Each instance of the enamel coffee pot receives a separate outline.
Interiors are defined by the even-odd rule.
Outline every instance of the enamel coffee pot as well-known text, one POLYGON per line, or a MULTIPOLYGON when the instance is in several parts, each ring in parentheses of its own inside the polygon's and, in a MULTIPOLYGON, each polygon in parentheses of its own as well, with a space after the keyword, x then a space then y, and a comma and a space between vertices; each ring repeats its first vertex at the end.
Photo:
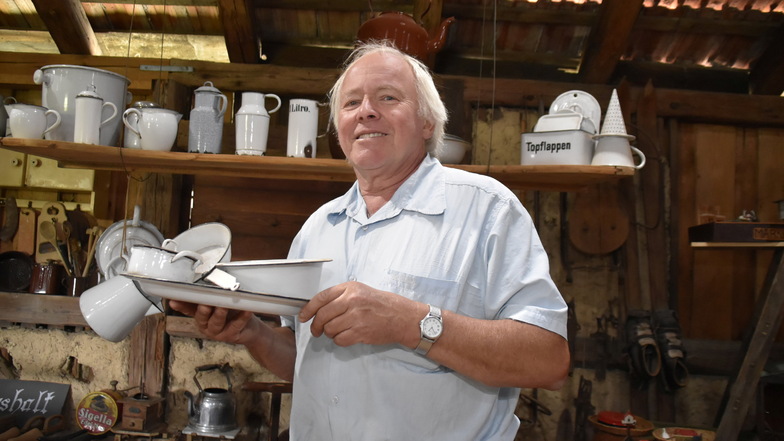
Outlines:
POLYGON ((118 112, 116 105, 113 102, 105 101, 95 90, 94 84, 90 89, 77 94, 75 99, 74 132, 73 137, 75 143, 94 144, 100 144, 100 129, 105 126, 117 116, 118 112), (111 115, 102 121, 103 115, 105 107, 111 108, 111 115))
POLYGON ((221 152, 221 146, 223 126, 223 118, 226 111, 228 101, 226 96, 213 86, 213 82, 207 81, 203 86, 196 89, 194 93, 194 107, 190 113, 188 148, 189 152, 217 154, 221 152))

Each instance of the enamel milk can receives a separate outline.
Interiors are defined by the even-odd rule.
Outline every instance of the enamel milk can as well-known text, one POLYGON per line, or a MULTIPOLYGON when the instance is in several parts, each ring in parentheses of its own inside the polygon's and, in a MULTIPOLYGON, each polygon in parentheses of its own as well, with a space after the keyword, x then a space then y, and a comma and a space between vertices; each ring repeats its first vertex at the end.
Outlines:
POLYGON ((227 97, 214 87, 212 82, 208 81, 195 90, 195 103, 190 115, 188 146, 189 152, 217 154, 221 152, 221 146, 223 126, 223 119, 227 106, 227 97))

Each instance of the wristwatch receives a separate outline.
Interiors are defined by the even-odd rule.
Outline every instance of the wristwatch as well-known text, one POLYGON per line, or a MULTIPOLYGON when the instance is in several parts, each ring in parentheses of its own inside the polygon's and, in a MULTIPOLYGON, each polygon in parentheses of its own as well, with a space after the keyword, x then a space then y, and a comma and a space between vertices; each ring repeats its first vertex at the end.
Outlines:
POLYGON ((420 333, 421 339, 415 350, 415 352, 421 355, 426 355, 435 341, 441 336, 443 329, 443 323, 440 308, 429 304, 429 312, 420 322, 420 333))

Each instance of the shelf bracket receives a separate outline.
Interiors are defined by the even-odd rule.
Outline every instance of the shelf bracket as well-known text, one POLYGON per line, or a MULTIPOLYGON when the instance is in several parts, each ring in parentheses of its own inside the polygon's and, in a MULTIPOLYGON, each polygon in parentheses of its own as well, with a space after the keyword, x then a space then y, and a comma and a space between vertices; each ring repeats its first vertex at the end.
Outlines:
POLYGON ((174 66, 168 65, 170 66, 156 65, 140 65, 140 70, 145 71, 156 71, 179 72, 193 72, 194 70, 193 66, 174 66))

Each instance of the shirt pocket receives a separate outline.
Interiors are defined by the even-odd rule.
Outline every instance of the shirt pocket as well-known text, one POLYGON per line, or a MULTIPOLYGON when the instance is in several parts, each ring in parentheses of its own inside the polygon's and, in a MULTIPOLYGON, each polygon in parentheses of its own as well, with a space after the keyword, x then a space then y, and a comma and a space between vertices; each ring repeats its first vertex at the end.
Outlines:
POLYGON ((459 296, 459 283, 454 280, 442 279, 417 275, 389 268, 384 289, 416 301, 435 305, 445 309, 454 309, 454 304, 449 304, 459 296))
POLYGON ((446 276, 439 278, 417 275, 393 269, 388 269, 386 285, 383 289, 417 301, 434 305, 444 310, 448 310, 472 317, 485 319, 493 317, 486 310, 482 290, 470 284, 455 280, 451 280, 446 276))

